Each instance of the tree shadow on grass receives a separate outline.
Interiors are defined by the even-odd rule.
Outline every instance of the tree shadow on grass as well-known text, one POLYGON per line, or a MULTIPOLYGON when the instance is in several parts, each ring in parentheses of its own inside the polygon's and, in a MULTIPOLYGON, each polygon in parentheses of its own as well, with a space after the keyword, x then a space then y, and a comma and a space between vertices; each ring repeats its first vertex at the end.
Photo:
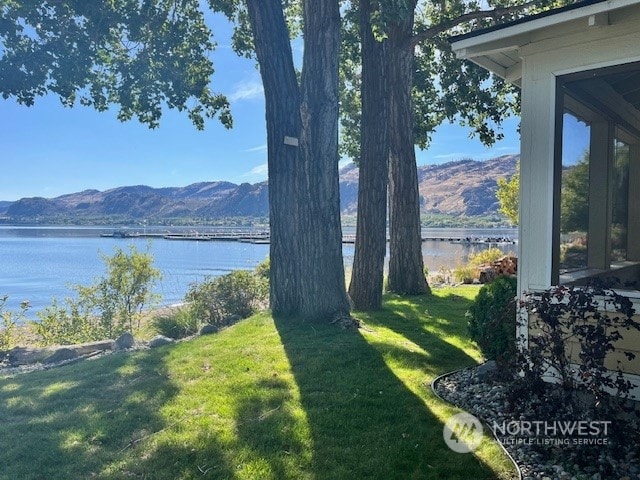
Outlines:
MULTIPOLYGON (((315 478, 369 478, 390 479, 394 478, 473 479, 495 478, 496 474, 486 465, 473 456, 457 454, 447 448, 442 435, 443 423, 433 414, 423 399, 411 392, 389 367, 384 358, 385 352, 366 341, 360 332, 340 331, 334 326, 276 318, 276 325, 300 391, 301 401, 307 417, 313 445, 312 473, 315 478)), ((445 354, 455 354, 461 363, 473 361, 462 352, 448 345, 437 345, 445 354)), ((411 366, 423 360, 422 354, 408 352, 411 366)), ((436 346, 437 340, 431 339, 430 346, 436 346)))
POLYGON ((0 380, 0 436, 3 446, 0 452, 0 478, 22 479, 37 478, 82 478, 111 476, 108 472, 113 467, 113 477, 117 477, 118 467, 110 464, 115 460, 121 458, 141 440, 166 427, 164 421, 158 414, 158 409, 173 397, 177 390, 165 371, 162 350, 121 354, 41 372, 36 372, 0 380))
POLYGON ((453 293, 439 296, 429 295, 412 298, 409 303, 405 299, 397 298, 387 302, 382 310, 378 312, 359 314, 365 323, 373 328, 382 327, 389 329, 413 343, 426 353, 430 360, 423 367, 426 375, 436 376, 457 369, 478 364, 477 359, 471 357, 458 347, 449 342, 456 338, 469 339, 467 323, 464 315, 474 301, 453 293))
POLYGON ((0 452, 0 478, 201 478, 292 479, 495 478, 495 472, 473 456, 456 454, 447 448, 442 437, 442 422, 432 411, 435 400, 420 381, 405 384, 398 372, 404 368, 420 379, 435 375, 438 369, 468 365, 474 360, 438 333, 455 328, 437 314, 421 323, 418 314, 433 302, 413 299, 405 307, 392 303, 383 312, 369 316, 372 332, 341 331, 337 326, 282 319, 260 318, 237 325, 217 340, 204 338, 178 346, 110 357, 50 371, 0 381, 0 438, 14 440, 0 452))

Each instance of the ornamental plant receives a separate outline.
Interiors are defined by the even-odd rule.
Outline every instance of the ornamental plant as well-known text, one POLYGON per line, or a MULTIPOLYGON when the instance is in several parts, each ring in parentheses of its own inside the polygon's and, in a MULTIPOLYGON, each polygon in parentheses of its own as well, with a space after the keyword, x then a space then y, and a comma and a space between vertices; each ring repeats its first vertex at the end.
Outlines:
MULTIPOLYGON (((563 422, 575 420, 607 422, 606 444, 595 443, 564 446, 560 449, 543 445, 533 445, 534 450, 552 450, 548 453, 557 463, 566 462, 569 466, 576 465, 599 472, 603 479, 613 477, 611 464, 600 462, 603 457, 622 459, 628 450, 620 447, 639 435, 638 413, 633 403, 628 401, 635 385, 623 375, 623 358, 612 365, 607 362, 617 343, 634 330, 640 330, 631 301, 602 283, 585 286, 556 286, 542 292, 530 293, 521 301, 522 315, 518 320, 521 326, 529 329, 528 346, 518 352, 517 359, 519 374, 507 389, 507 401, 515 418, 539 421, 563 422)), ((621 351, 628 362, 635 358, 634 353, 621 351)))
MULTIPOLYGON (((615 344, 632 331, 640 331, 640 325, 634 317, 635 311, 629 298, 602 284, 594 284, 584 287, 558 285, 543 292, 528 294, 520 304, 528 315, 519 319, 520 324, 529 328, 528 347, 520 352, 519 366, 525 378, 535 382, 544 377, 560 385, 567 392, 586 391, 592 395, 597 406, 612 394, 626 399, 635 385, 623 376, 623 361, 618 359, 614 366, 606 364, 607 356, 615 350, 615 344)), ((621 350, 628 362, 635 359, 635 353, 621 350)))
POLYGON ((466 313, 469 333, 472 339, 477 342, 485 358, 496 360, 500 367, 504 367, 515 355, 516 319, 516 298, 517 282, 515 278, 502 276, 481 288, 474 302, 466 313))

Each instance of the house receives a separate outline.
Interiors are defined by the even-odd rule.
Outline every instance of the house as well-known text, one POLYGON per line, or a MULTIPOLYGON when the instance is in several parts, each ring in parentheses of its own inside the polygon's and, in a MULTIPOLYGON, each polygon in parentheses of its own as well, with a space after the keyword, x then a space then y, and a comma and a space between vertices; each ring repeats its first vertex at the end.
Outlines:
MULTIPOLYGON (((452 49, 458 57, 468 59, 521 88, 521 143, 518 293, 542 290, 558 284, 581 284, 594 277, 608 276, 620 278, 618 289, 633 300, 636 313, 640 310, 640 0, 586 0, 568 6, 452 38, 452 49)), ((633 382, 640 385, 640 339, 626 338, 617 348, 639 354, 637 360, 624 368, 633 382)), ((526 339, 529 333, 526 326, 517 333, 526 339)))

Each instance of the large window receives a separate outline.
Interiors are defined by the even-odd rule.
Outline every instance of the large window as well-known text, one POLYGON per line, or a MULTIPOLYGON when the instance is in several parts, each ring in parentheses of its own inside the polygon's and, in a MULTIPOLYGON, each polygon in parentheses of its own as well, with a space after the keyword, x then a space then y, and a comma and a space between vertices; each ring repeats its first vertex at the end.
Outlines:
POLYGON ((627 260, 628 225, 629 217, 629 177, 630 145, 617 138, 614 141, 614 156, 612 178, 612 213, 611 228, 610 232, 611 236, 611 261, 613 265, 618 262, 627 260))
POLYGON ((634 64, 624 68, 607 69, 568 76, 559 80, 558 91, 561 96, 558 106, 563 113, 558 119, 560 136, 556 139, 560 148, 556 148, 556 193, 554 254, 554 283, 582 283, 593 277, 608 277, 617 279, 619 288, 637 288, 640 283, 640 103, 640 64, 634 64))
POLYGON ((586 122, 582 121, 570 112, 565 112, 563 120, 563 137, 560 210, 560 274, 587 268, 588 231, 589 221, 589 155, 590 127, 586 122))

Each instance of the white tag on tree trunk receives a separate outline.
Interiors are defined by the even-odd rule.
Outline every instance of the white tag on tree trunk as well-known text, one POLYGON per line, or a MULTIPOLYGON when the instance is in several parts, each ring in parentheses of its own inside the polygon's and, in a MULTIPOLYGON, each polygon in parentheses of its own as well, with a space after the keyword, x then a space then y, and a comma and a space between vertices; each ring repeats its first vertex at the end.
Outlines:
POLYGON ((299 143, 299 142, 298 138, 286 136, 284 138, 284 144, 287 145, 291 146, 298 147, 299 143))

